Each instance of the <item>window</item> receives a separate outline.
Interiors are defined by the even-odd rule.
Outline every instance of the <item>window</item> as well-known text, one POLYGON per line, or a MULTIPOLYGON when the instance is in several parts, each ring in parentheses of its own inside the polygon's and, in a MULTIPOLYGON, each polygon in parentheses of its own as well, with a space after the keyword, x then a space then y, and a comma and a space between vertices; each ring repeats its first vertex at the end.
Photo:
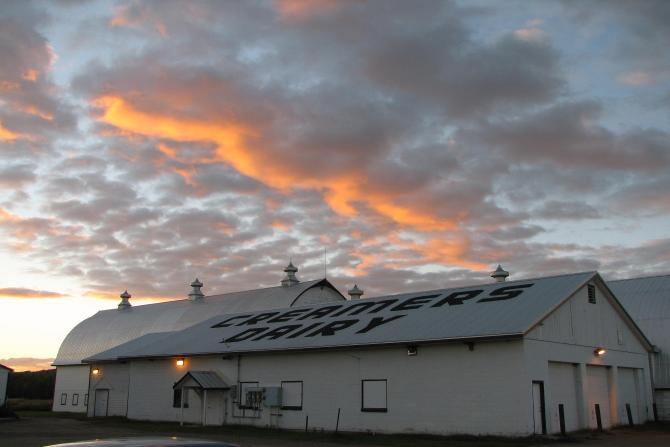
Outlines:
POLYGON ((89 396, 87 392, 84 397, 84 406, 88 406, 88 398, 89 396))
POLYGON ((239 393, 238 400, 240 408, 255 408, 252 402, 248 402, 247 396, 247 391, 251 388, 258 388, 260 382, 240 382, 239 387, 239 393))
POLYGON ((361 411, 368 412, 387 412, 387 379, 378 379, 376 380, 362 380, 362 392, 361 411))
POLYGON ((67 404, 67 393, 63 393, 61 394, 60 405, 62 405, 63 406, 67 404))
POLYGON ((592 304, 595 304, 596 302, 596 293, 595 286, 591 284, 590 283, 587 287, 588 293, 588 302, 592 304))
POLYGON ((184 388, 173 389, 173 408, 181 408, 182 395, 184 399, 183 408, 189 408, 188 401, 188 389, 184 388))
POLYGON ((72 404, 73 406, 77 406, 79 402, 79 394, 75 393, 72 396, 72 404))
POLYGON ((303 390, 303 381, 281 381, 282 397, 282 403, 281 410, 302 410, 303 390))

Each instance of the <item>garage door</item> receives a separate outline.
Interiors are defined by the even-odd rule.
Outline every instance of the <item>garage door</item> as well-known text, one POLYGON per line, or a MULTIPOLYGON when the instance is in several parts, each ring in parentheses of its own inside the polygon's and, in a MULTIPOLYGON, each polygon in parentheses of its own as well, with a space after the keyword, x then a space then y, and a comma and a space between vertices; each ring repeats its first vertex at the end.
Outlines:
POLYGON ((611 426, 608 371, 607 367, 587 365, 587 390, 589 417, 589 428, 594 429, 602 428, 606 429, 611 426))
POLYGON ((639 387, 636 374, 637 370, 632 368, 618 368, 619 386, 619 424, 626 424, 630 422, 638 425, 641 421, 641 409, 639 395, 639 387))
POLYGON ((568 432, 580 429, 579 423, 577 383, 577 367, 569 363, 563 363, 549 362, 549 393, 551 401, 549 411, 551 432, 556 433, 560 432, 561 428, 561 408, 562 410, 565 429, 568 432))

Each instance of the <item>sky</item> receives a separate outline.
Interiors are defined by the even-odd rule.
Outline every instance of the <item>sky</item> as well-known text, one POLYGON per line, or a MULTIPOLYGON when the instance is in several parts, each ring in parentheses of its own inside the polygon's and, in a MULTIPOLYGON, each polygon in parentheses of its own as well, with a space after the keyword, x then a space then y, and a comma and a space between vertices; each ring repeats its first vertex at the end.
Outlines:
POLYGON ((370 296, 489 282, 488 274, 500 262, 515 279, 597 269, 609 279, 670 273, 670 1, 624 1, 272 0, 263 1, 3 1, 0 19, 0 362, 21 370, 47 368, 68 331, 87 316, 116 306, 126 288, 134 305, 185 297, 196 275, 206 295, 278 285, 289 259, 298 266, 300 280, 327 276, 343 293, 356 282, 370 296))

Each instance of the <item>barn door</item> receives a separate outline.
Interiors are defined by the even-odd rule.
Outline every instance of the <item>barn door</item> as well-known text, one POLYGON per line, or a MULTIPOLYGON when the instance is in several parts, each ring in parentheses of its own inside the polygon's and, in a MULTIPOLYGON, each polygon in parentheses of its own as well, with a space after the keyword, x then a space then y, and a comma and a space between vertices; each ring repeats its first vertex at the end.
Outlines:
POLYGON ((107 416, 108 406, 109 390, 105 389, 99 389, 95 391, 95 397, 94 416, 97 417, 107 416))
POLYGON ((543 435, 547 433, 546 424, 545 409, 544 385, 543 381, 533 381, 532 384, 533 410, 534 434, 542 434, 543 435))

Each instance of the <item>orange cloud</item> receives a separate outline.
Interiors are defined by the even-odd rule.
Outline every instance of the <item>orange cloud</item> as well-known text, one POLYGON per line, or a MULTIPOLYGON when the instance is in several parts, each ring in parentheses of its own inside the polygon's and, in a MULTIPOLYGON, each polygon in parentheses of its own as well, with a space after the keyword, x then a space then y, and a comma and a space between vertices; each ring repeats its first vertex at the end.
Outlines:
POLYGON ((0 359, 0 363, 12 369, 16 372, 31 371, 38 371, 53 368, 52 364, 55 359, 51 358, 8 358, 6 359, 0 359))
POLYGON ((167 28, 163 22, 150 14, 147 9, 139 7, 132 7, 128 5, 124 5, 116 8, 116 14, 109 20, 108 25, 111 27, 124 27, 139 28, 149 23, 162 37, 167 37, 167 28))
POLYGON ((48 121, 53 121, 54 118, 53 115, 42 111, 36 107, 31 105, 23 107, 18 107, 17 109, 22 112, 28 114, 40 117, 41 118, 48 121))
POLYGON ((39 75, 39 71, 35 69, 28 69, 23 73, 22 77, 23 79, 28 81, 35 82, 37 79, 39 75))
POLYGON ((275 0, 273 4, 275 9, 283 19, 294 20, 299 20, 308 18, 321 12, 332 10, 341 5, 342 1, 332 0, 275 0))
POLYGON ((3 126, 2 122, 0 122, 0 140, 10 141, 15 140, 21 137, 21 135, 17 133, 11 131, 7 129, 3 126))
MULTIPOLYGON (((452 231, 458 228, 457 218, 446 219, 426 211, 415 205, 399 205, 394 194, 383 192, 370 192, 361 181, 361 172, 346 172, 328 176, 322 176, 301 170, 254 145, 258 138, 258 131, 241 122, 212 122, 187 118, 179 118, 159 113, 147 112, 136 107, 125 98, 114 95, 105 95, 96 99, 93 104, 101 111, 97 119, 122 131, 146 136, 172 140, 176 142, 196 142, 215 143, 216 149, 212 156, 188 160, 180 160, 178 149, 162 144, 157 148, 165 155, 182 163, 226 163, 241 173, 259 181, 270 187, 287 192, 293 188, 315 189, 323 192, 326 203, 338 214, 349 217, 357 216, 356 204, 361 204, 401 226, 420 231, 452 231)), ((447 250, 447 246, 443 246, 442 264, 446 261, 464 266, 476 264, 466 263, 457 257, 465 251, 447 250)), ((194 182, 193 171, 181 168, 174 170, 188 182, 194 182)))
POLYGON ((57 292, 53 292, 40 290, 36 290, 27 288, 0 288, 0 297, 11 298, 60 298, 68 296, 63 294, 57 292))

